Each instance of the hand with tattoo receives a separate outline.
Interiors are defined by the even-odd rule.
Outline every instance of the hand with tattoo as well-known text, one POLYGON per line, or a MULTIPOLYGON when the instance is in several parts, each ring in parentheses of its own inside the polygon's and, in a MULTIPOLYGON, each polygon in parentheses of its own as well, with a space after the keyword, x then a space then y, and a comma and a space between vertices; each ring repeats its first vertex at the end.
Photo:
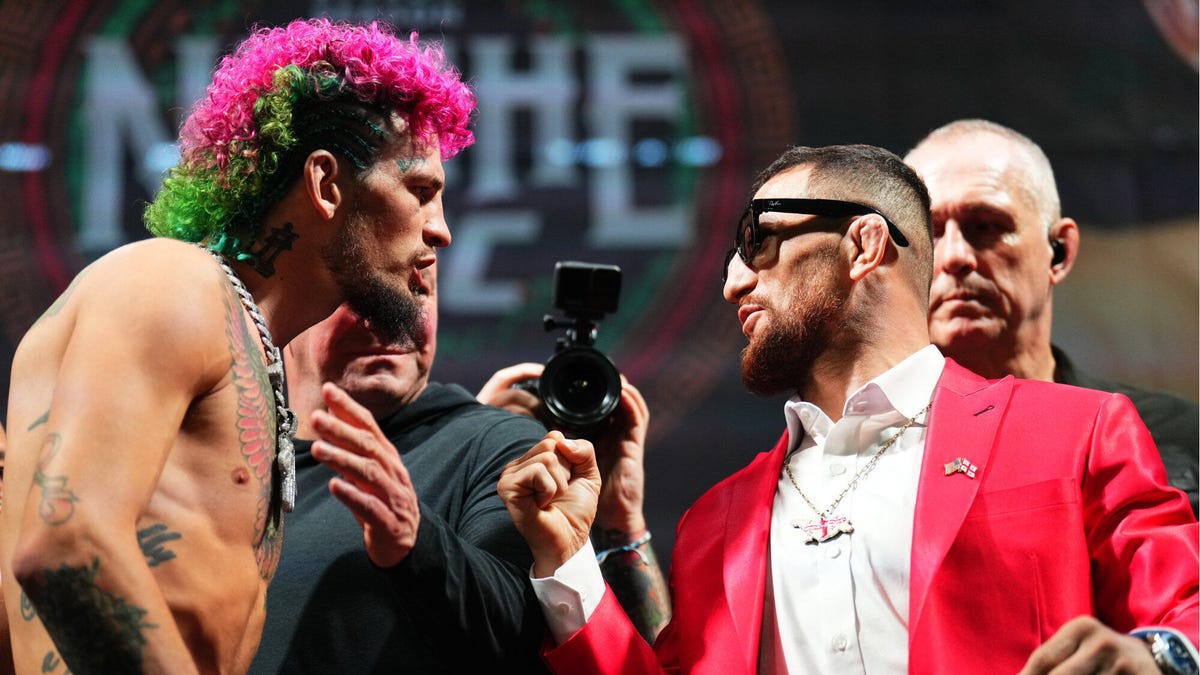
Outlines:
POLYGON ((369 558, 380 567, 391 567, 403 560, 414 545, 420 520, 419 503, 408 472, 395 448, 380 429, 371 413, 336 385, 326 382, 321 391, 327 410, 315 410, 312 416, 312 426, 319 438, 312 446, 313 457, 340 475, 329 483, 330 492, 349 509, 363 529, 365 547, 369 558))

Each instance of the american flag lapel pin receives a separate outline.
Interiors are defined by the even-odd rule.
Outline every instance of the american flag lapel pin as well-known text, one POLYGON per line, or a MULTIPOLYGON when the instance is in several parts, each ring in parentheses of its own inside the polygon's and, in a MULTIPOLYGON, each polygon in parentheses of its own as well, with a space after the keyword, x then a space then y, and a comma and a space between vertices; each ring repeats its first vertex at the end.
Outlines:
POLYGON ((957 457, 951 462, 944 464, 945 475, 950 476, 957 473, 961 473, 972 479, 975 478, 978 467, 972 463, 967 459, 963 457, 957 457))

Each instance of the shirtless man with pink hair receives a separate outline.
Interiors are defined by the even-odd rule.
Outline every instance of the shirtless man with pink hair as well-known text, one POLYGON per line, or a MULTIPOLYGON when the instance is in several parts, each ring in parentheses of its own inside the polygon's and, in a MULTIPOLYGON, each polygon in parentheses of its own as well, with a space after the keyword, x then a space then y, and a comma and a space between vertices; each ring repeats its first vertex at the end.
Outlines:
POLYGON ((415 36, 400 40, 383 27, 308 20, 256 31, 218 65, 206 97, 197 104, 180 133, 181 159, 146 212, 147 227, 158 236, 108 253, 83 271, 22 339, 13 362, 0 562, 17 673, 240 672, 247 668, 260 639, 266 590, 279 558, 283 514, 294 501, 293 413, 286 407, 278 348, 346 302, 383 334, 402 339, 418 325, 421 274, 451 237, 442 213, 443 161, 474 141, 468 125, 475 98, 437 48, 418 47, 415 36))

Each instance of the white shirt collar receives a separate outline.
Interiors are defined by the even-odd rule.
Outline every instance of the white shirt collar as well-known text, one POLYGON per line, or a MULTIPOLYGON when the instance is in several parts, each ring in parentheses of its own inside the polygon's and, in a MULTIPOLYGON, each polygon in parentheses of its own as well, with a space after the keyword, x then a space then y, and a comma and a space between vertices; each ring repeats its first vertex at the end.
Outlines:
MULTIPOLYGON (((847 398, 842 417, 874 415, 894 410, 907 418, 913 418, 928 404, 945 365, 945 359, 935 345, 927 345, 865 384, 847 398)), ((785 403, 784 410, 789 436, 789 450, 794 450, 806 433, 821 438, 827 435, 834 422, 815 405, 795 395, 785 403)))

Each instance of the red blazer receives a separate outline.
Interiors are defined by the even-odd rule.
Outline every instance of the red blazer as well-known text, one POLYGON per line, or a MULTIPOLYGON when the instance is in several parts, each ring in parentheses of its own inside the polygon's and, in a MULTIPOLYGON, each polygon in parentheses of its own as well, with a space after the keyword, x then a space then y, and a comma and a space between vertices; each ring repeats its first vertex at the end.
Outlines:
MULTIPOLYGON (((935 392, 916 500, 910 574, 909 673, 1018 672, 1032 651, 1076 615, 1092 614, 1119 632, 1149 626, 1170 625, 1200 645, 1198 529, 1185 495, 1169 487, 1153 441, 1129 400, 1120 395, 1010 377, 990 383, 949 360, 935 392), (979 468, 974 480, 963 474, 946 475, 944 465, 963 456, 979 468)), ((788 441, 786 432, 775 448, 704 494, 679 523, 671 571, 674 617, 651 650, 626 618, 609 590, 587 625, 564 644, 545 653, 554 672, 571 674, 660 672, 750 674, 756 671, 762 620, 771 507, 788 441)))

